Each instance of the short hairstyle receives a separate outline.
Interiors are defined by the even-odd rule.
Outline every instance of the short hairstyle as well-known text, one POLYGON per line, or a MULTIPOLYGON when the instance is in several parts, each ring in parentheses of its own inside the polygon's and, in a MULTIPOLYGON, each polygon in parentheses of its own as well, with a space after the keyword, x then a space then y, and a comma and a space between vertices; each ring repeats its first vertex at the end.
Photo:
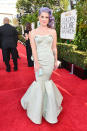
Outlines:
POLYGON ((6 16, 3 20, 4 25, 5 24, 9 24, 9 18, 7 17, 6 16))
POLYGON ((42 12, 45 12, 49 14, 49 20, 48 27, 50 28, 54 28, 54 25, 55 21, 54 23, 55 20, 52 14, 52 10, 47 7, 41 7, 39 10, 39 14, 38 15, 40 16, 42 12))

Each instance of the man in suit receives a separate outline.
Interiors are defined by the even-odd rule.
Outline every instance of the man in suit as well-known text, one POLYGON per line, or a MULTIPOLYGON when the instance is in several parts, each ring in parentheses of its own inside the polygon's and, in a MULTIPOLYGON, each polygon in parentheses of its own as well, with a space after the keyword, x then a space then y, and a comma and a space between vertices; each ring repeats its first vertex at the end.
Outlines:
POLYGON ((0 35, 0 50, 1 48, 1 33, 0 35))
POLYGON ((9 20, 6 16, 3 21, 4 23, 4 25, 0 27, 1 41, 1 45, 2 49, 3 59, 5 63, 6 67, 6 71, 8 72, 12 71, 11 70, 9 62, 10 58, 10 53, 12 55, 14 66, 14 71, 17 71, 18 67, 17 60, 17 48, 16 50, 18 38, 18 34, 15 27, 14 27, 9 24, 9 20))
POLYGON ((1 47, 1 37, 0 39, 0 49, 1 47))

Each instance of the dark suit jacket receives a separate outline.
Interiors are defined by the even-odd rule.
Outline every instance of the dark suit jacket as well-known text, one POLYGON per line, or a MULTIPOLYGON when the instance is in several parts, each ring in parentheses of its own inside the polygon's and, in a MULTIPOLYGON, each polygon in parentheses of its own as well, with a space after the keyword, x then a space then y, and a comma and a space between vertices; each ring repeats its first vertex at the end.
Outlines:
POLYGON ((1 37, 0 39, 0 49, 1 47, 1 37))
POLYGON ((1 33, 0 35, 0 49, 1 47, 1 33))
POLYGON ((1 44, 2 49, 11 48, 15 48, 17 46, 18 34, 15 27, 14 27, 9 24, 6 24, 0 27, 1 44))

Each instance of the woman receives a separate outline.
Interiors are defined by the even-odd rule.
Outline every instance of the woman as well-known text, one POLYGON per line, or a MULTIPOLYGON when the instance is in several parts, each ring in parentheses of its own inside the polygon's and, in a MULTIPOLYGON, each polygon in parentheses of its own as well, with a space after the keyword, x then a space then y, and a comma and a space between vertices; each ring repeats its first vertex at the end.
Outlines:
POLYGON ((27 115, 33 122, 37 124, 41 124, 42 116, 46 119, 45 120, 52 124, 58 122, 57 117, 61 111, 62 109, 61 105, 63 97, 62 96, 60 92, 56 87, 52 80, 50 80, 50 79, 53 69, 57 69, 57 49, 56 47, 57 37, 55 29, 53 29, 54 19, 52 16, 52 12, 49 8, 45 7, 41 7, 39 11, 39 16, 40 26, 36 29, 31 31, 31 35, 30 38, 32 50, 34 61, 34 66, 36 78, 36 81, 33 82, 30 87, 22 98, 21 100, 21 104, 24 109, 27 110, 27 115))
POLYGON ((26 25, 26 30, 24 30, 24 34, 26 42, 25 45, 26 43, 26 52, 27 56, 28 66, 31 67, 33 66, 33 61, 31 60, 32 52, 29 38, 29 33, 31 30, 31 25, 32 24, 28 23, 26 25))

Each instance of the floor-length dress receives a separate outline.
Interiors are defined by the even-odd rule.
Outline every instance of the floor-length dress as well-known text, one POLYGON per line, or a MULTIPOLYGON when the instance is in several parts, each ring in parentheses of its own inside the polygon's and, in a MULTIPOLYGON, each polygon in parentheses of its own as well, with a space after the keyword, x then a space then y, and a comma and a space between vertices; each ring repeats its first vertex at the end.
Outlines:
MULTIPOLYGON (((27 56, 28 66, 30 66, 30 67, 34 65, 32 59, 31 61, 32 51, 30 44, 30 41, 28 37, 28 40, 25 41, 26 48, 26 52, 27 56)), ((25 34, 29 35, 29 30, 24 30, 24 36, 25 34)))
POLYGON ((54 58, 52 50, 52 45, 53 39, 52 35, 43 35, 45 36, 40 35, 36 35, 35 38, 36 47, 37 47, 38 60, 41 66, 42 70, 42 75, 38 75, 38 77, 36 77, 36 81, 33 82, 29 87, 24 95, 21 100, 21 104, 24 110, 25 109, 27 111, 27 115, 33 122, 37 124, 41 124, 42 120, 42 115, 45 119, 45 120, 49 122, 50 123, 55 123, 59 120, 57 118, 62 109, 61 103, 62 103, 63 98, 60 92, 53 82, 50 78, 51 75, 54 67, 54 58))

